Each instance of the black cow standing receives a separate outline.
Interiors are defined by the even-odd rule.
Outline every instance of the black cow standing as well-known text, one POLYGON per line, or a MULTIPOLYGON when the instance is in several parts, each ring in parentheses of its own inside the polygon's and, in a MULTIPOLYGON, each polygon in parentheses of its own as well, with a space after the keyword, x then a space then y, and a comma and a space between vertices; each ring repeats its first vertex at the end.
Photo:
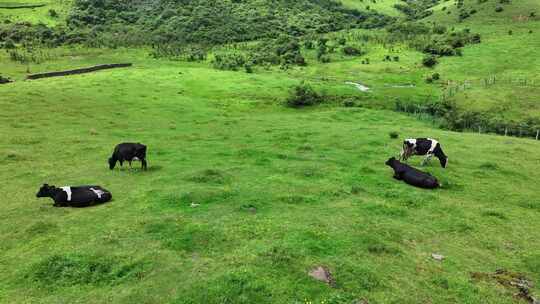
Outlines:
POLYGON ((386 165, 390 166, 394 171, 394 178, 398 180, 402 180, 411 185, 422 188, 430 189, 434 189, 440 187, 440 185, 437 179, 431 175, 427 173, 421 171, 401 162, 393 157, 386 162, 386 165))
POLYGON ((38 198, 45 197, 53 198, 55 207, 75 207, 80 208, 105 203, 112 199, 112 194, 107 190, 99 186, 78 186, 74 187, 68 186, 58 188, 47 184, 44 184, 39 190, 36 195, 38 198))
POLYGON ((146 154, 147 148, 145 145, 138 143, 121 143, 115 147, 114 151, 112 155, 109 159, 109 166, 112 171, 115 167, 118 161, 122 167, 124 161, 128 161, 131 169, 132 161, 141 161, 142 169, 147 170, 146 154))
POLYGON ((403 144, 403 148, 400 156, 400 160, 406 161, 410 156, 415 155, 426 155, 425 159, 422 161, 422 165, 425 165, 434 156, 438 158, 442 167, 446 168, 448 161, 448 157, 445 155, 439 142, 433 139, 429 138, 419 138, 415 139, 406 139, 403 144))

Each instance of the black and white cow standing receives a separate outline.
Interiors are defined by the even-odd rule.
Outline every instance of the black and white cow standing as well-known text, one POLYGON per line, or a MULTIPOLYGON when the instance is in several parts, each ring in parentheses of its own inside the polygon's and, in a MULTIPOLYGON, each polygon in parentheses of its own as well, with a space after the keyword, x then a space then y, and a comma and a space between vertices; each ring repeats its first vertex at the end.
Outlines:
POLYGON ((424 165, 431 160, 432 157, 434 156, 438 158, 442 167, 446 169, 448 162, 448 157, 444 153, 439 142, 436 140, 429 138, 418 138, 414 139, 406 139, 404 142, 402 151, 400 155, 400 160, 406 161, 410 156, 415 155, 426 155, 421 165, 424 165))
POLYGON ((112 199, 112 194, 107 190, 99 186, 78 186, 74 187, 70 186, 60 187, 51 186, 45 183, 39 190, 36 195, 38 198, 49 197, 53 199, 55 207, 85 207, 105 203, 112 199))
POLYGON ((440 185, 437 179, 428 173, 421 171, 401 162, 393 157, 386 162, 386 165, 390 166, 394 171, 394 178, 398 180, 402 180, 411 185, 422 188, 430 189, 434 189, 440 187, 440 185))
POLYGON ((114 151, 112 155, 108 160, 110 169, 113 170, 115 167, 118 161, 122 167, 124 161, 128 161, 130 169, 132 165, 132 161, 141 161, 142 169, 147 170, 146 154, 147 148, 145 145, 138 143, 121 143, 115 147, 114 151))

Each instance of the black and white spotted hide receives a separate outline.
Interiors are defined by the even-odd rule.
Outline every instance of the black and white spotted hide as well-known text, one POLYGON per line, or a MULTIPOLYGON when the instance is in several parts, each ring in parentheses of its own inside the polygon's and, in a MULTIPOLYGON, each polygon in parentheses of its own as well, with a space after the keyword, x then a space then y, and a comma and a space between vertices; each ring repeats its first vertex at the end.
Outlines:
POLYGON ((36 196, 39 198, 46 197, 53 198, 55 207, 74 207, 78 208, 96 205, 108 202, 112 199, 112 194, 107 190, 99 186, 78 186, 74 187, 70 186, 60 187, 51 186, 45 183, 39 190, 36 196))
POLYGON ((431 159, 434 156, 438 158, 442 167, 446 169, 448 162, 448 157, 444 153, 440 144, 438 141, 430 138, 417 138, 415 139, 406 139, 403 144, 403 148, 400 155, 400 160, 407 161, 411 156, 416 155, 425 156, 422 165, 427 164, 431 159))

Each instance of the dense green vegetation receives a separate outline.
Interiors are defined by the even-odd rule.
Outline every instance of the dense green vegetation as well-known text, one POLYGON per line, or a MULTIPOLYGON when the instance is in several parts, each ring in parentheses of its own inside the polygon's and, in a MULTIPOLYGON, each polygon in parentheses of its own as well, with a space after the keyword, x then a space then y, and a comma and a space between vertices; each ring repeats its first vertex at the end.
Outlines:
POLYGON ((125 36, 139 36, 142 42, 166 43, 171 41, 189 43, 218 44, 267 38, 274 38, 283 33, 294 36, 304 35, 310 33, 325 33, 348 28, 361 27, 368 28, 379 27, 387 23, 389 18, 374 12, 361 12, 345 8, 332 0, 302 1, 285 1, 281 0, 267 1, 246 0, 242 1, 209 1, 205 0, 195 1, 122 1, 116 0, 98 1, 76 0, 67 21, 69 26, 79 28, 87 28, 91 35, 101 36, 107 33, 121 39, 125 36))
MULTIPOLYGON (((535 186, 540 178, 540 142, 532 140, 540 128, 539 79, 540 53, 540 3, 534 0, 467 0, 433 1, 371 0, 258 1, 254 0, 211 1, 27 0, 28 4, 45 3, 45 7, 0 11, 0 164, 4 202, 0 206, 0 303, 315 303, 319 304, 400 303, 526 303, 511 285, 490 275, 501 268, 536 283, 529 291, 540 297, 540 223, 540 196, 535 186), (439 178, 444 187, 435 191, 418 190, 394 180, 385 160, 399 153, 403 138, 425 136, 439 138, 449 159, 449 167, 443 170, 435 160, 423 169, 439 178), (53 208, 51 202, 34 196, 42 182, 57 185, 100 184, 113 193, 112 203, 80 210, 53 208), (149 145, 149 170, 109 170, 106 161, 116 143, 133 140, 149 145), (132 62, 134 67, 66 77, 24 81, 27 74, 122 62, 132 62), (307 275, 316 266, 326 266, 336 281, 330 286, 307 275), (433 253, 445 256, 443 262, 432 258, 433 253)), ((410 164, 420 167, 421 158, 412 158, 410 164)))

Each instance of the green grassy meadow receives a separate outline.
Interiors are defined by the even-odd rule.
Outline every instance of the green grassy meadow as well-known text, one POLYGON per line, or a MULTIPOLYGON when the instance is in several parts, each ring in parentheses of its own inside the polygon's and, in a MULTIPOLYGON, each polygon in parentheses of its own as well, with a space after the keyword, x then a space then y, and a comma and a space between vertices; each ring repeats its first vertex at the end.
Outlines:
MULTIPOLYGON (((426 123, 389 111, 326 105, 304 110, 287 109, 281 105, 290 87, 300 81, 292 75, 269 72, 252 73, 216 71, 202 64, 142 59, 141 53, 119 50, 113 54, 100 49, 78 56, 75 64, 88 65, 101 61, 134 61, 135 67, 69 77, 17 82, 0 87, 0 159, 5 199, 0 207, 3 224, 0 228, 0 302, 7 303, 349 303, 362 299, 377 303, 516 303, 514 291, 494 282, 472 280, 471 272, 492 272, 500 268, 522 273, 532 280, 540 282, 539 227, 540 197, 533 186, 540 177, 539 143, 532 140, 441 131, 426 123), (448 169, 441 169, 435 161, 425 169, 441 179, 444 187, 436 191, 419 190, 392 179, 392 172, 383 162, 400 151, 402 137, 429 136, 439 138, 450 158, 448 169), (113 202, 87 209, 58 209, 48 200, 34 198, 39 186, 46 182, 53 185, 100 184, 113 192, 113 202), (106 161, 116 142, 139 141, 149 145, 149 171, 125 169, 109 172, 106 161), (319 264, 328 267, 337 281, 334 289, 307 276, 308 271, 319 264), (432 252, 446 256, 442 263, 431 259, 432 252), (399 139, 390 139, 390 131, 399 131, 399 139)), ((74 62, 66 59, 51 62, 42 69, 71 68, 74 62)), ((24 68, 7 64, 12 74, 23 76, 24 68)), ((411 164, 418 165, 422 159, 416 157, 411 164)))
MULTIPOLYGON (((518 291, 492 279, 476 280, 474 273, 490 274, 501 268, 521 275, 535 283, 530 292, 540 298, 540 195, 537 190, 540 177, 540 140, 441 130, 436 119, 393 112, 397 100, 419 104, 437 100, 456 84, 472 83, 453 97, 463 111, 495 111, 509 121, 540 116, 538 65, 540 36, 539 18, 515 19, 540 9, 536 0, 514 0, 495 16, 496 1, 464 0, 464 6, 478 12, 460 23, 454 1, 445 1, 433 8, 434 14, 419 21, 482 34, 482 43, 463 47, 463 56, 443 57, 434 69, 422 67, 423 54, 402 43, 388 44, 350 39, 353 35, 387 36, 385 29, 354 29, 326 34, 332 47, 340 36, 365 53, 358 56, 345 56, 340 49, 328 55, 330 63, 318 63, 315 49, 301 49, 308 66, 286 68, 253 66, 253 73, 212 69, 212 56, 233 46, 214 47, 204 62, 151 59, 149 48, 92 48, 75 45, 39 50, 44 61, 24 64, 11 60, 8 51, 0 50, 0 74, 15 81, 0 87, 0 174, 3 196, 0 212, 0 303, 220 303, 362 304, 403 303, 528 303, 514 295, 518 291), (436 159, 422 169, 436 176, 444 186, 436 191, 416 189, 392 178, 393 172, 383 162, 399 154, 404 137, 432 137, 440 140, 450 165, 443 170, 436 159), (85 209, 53 208, 51 199, 36 199, 36 193, 44 182, 55 186, 97 184, 111 191, 114 199, 106 204, 85 209), (140 164, 109 171, 107 160, 119 142, 141 142, 148 146, 149 171, 140 171, 140 164), (320 105, 296 110, 283 105, 292 88, 304 81, 329 98, 320 105), (27 74, 131 61, 133 67, 72 76, 25 81, 27 74), (328 268, 336 282, 332 287, 307 275, 319 265, 328 268), (434 73, 440 73, 441 80, 430 84, 424 80, 434 73), (366 93, 345 82, 361 83, 371 89, 366 93), (499 80, 488 86, 481 82, 491 76, 499 80), (354 107, 343 106, 347 97, 355 101, 354 107), (432 254, 444 255, 444 261, 433 260, 432 254), (399 61, 384 61, 385 56, 399 57, 399 61)), ((40 22, 50 25, 63 24, 72 1, 24 0, 24 3, 48 3, 44 8, 10 10, 0 9, 0 20, 40 22), (50 18, 48 9, 58 10, 59 18, 50 18)), ((346 7, 399 16, 394 0, 342 0, 346 7)), ((408 162, 418 168, 423 158, 414 157, 408 162)))
POLYGON ((387 15, 394 16, 399 15, 399 11, 394 8, 393 5, 400 2, 395 0, 380 0, 376 1, 370 0, 341 0, 341 2, 344 6, 362 11, 369 10, 373 10, 387 15))
POLYGON ((540 66, 540 20, 538 16, 530 17, 531 12, 540 13, 540 2, 532 0, 514 1, 509 4, 501 4, 497 1, 490 1, 480 4, 476 1, 470 0, 464 0, 465 11, 477 10, 477 13, 458 23, 459 11, 453 2, 443 2, 434 8, 434 14, 424 21, 462 29, 468 28, 482 36, 482 44, 465 47, 462 58, 444 58, 435 70, 440 73, 443 79, 461 83, 468 81, 473 84, 467 89, 461 91, 454 97, 462 108, 480 111, 498 112, 503 120, 518 120, 526 116, 539 117, 540 113, 540 104, 537 97, 540 93, 540 80, 537 67, 540 66), (483 85, 483 80, 490 78, 498 79, 495 84, 487 86, 483 85), (502 12, 494 12, 498 6, 503 8, 502 12), (524 86, 523 81, 528 82, 524 86))
POLYGON ((70 0, 31 0, 13 1, 0 1, 0 19, 10 20, 12 22, 30 22, 35 24, 40 23, 51 25, 56 25, 64 20, 68 12, 71 2, 70 0), (45 4, 45 6, 33 8, 7 9, 1 7, 9 7, 25 5, 35 5, 38 4, 45 4), (54 18, 49 15, 49 10, 53 9, 60 15, 58 17, 54 18))

